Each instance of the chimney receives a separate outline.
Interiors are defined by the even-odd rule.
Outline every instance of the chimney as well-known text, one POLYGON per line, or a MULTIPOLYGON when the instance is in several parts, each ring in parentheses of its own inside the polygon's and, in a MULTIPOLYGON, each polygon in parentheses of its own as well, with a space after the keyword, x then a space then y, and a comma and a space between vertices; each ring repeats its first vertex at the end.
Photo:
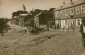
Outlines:
POLYGON ((23 10, 26 11, 26 8, 24 4, 23 5, 23 10))
POLYGON ((73 0, 70 0, 71 4, 73 4, 73 0))
POLYGON ((63 2, 63 5, 65 5, 65 2, 63 2))
POLYGON ((63 6, 60 6, 61 9, 63 6))

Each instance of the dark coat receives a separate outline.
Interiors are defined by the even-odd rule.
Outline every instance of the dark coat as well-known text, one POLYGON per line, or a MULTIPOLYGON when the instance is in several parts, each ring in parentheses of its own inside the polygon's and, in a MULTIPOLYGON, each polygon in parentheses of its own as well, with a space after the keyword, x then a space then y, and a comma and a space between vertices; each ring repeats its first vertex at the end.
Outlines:
POLYGON ((81 23, 80 28, 80 32, 83 33, 83 25, 81 23))

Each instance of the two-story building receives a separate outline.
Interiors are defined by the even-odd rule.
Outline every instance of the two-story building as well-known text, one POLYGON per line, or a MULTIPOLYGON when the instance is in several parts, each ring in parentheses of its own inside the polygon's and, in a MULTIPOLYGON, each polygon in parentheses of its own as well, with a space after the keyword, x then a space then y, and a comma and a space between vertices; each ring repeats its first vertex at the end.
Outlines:
POLYGON ((81 21, 82 18, 85 18, 85 1, 84 0, 80 0, 79 2, 79 0, 75 2, 72 2, 72 0, 71 1, 71 3, 66 3, 68 4, 63 3, 63 6, 62 6, 54 11, 55 13, 55 25, 58 26, 58 24, 60 28, 71 28, 72 26, 77 27, 79 27, 82 22, 81 21))

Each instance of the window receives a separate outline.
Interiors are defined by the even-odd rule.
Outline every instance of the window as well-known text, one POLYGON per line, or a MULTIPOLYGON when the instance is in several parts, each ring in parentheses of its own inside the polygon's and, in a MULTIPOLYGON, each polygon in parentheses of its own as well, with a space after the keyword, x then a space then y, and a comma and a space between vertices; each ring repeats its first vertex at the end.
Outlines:
POLYGON ((58 17, 61 18, 61 11, 59 11, 58 17))
POLYGON ((59 17, 59 11, 55 11, 55 16, 56 18, 59 17))
POLYGON ((73 13, 73 9, 71 9, 71 13, 73 13))
POLYGON ((61 9, 60 11, 60 15, 63 16, 63 13, 61 9))
POLYGON ((65 16, 69 15, 68 14, 68 10, 66 8, 65 10, 65 16))
POLYGON ((80 7, 78 5, 76 8, 76 14, 79 14, 80 12, 80 7))
POLYGON ((85 13, 85 5, 82 5, 81 8, 81 13, 85 13))
POLYGON ((80 24, 80 20, 77 20, 78 24, 79 26, 80 24))
POLYGON ((70 11, 71 15, 75 14, 74 13, 74 8, 71 8, 70 11))

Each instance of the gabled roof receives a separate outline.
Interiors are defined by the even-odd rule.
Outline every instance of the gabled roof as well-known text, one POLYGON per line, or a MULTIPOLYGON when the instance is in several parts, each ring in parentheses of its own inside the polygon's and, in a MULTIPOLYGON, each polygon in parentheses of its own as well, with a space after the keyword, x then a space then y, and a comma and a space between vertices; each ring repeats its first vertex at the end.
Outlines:
POLYGON ((21 16, 27 16, 29 14, 18 14, 21 16))
POLYGON ((40 13, 34 16, 35 17, 36 17, 40 15, 41 14, 43 13, 40 13))
POLYGON ((11 17, 13 18, 17 19, 16 18, 19 16, 13 16, 15 17, 11 17))
POLYGON ((74 2, 74 5, 79 5, 77 4, 85 3, 85 0, 78 0, 74 2))

